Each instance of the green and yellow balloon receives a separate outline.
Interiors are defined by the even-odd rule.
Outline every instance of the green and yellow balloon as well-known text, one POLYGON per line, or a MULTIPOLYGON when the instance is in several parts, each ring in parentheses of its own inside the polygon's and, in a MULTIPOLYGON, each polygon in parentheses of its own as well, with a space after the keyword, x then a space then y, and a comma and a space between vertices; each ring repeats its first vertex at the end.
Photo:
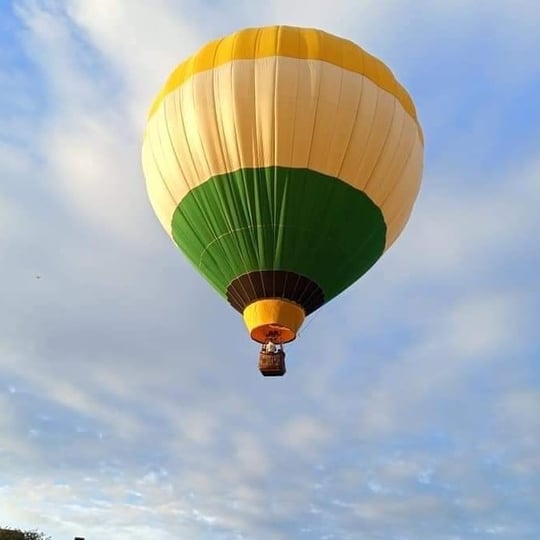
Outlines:
POLYGON ((294 340, 305 318, 335 297, 366 273, 398 237, 408 220, 420 186, 423 163, 423 136, 412 99, 385 65, 352 42, 315 29, 277 26, 246 29, 210 43, 175 69, 151 106, 142 149, 142 160, 149 198, 160 221, 175 243, 216 290, 242 315, 253 340, 263 343, 271 336, 282 344, 294 340))

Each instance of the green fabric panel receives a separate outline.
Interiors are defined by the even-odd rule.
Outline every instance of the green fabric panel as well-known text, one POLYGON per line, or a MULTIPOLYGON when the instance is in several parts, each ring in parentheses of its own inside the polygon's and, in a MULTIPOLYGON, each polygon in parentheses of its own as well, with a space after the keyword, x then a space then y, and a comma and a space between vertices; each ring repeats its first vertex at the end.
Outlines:
POLYGON ((173 237, 178 246, 221 295, 225 296, 228 284, 239 275, 256 270, 286 270, 303 275, 315 282, 323 289, 326 302, 334 297, 359 278, 374 264, 384 251, 386 228, 382 212, 364 193, 337 179, 310 170, 279 167, 245 169, 214 177, 195 188, 182 199, 173 216, 172 224, 173 237))

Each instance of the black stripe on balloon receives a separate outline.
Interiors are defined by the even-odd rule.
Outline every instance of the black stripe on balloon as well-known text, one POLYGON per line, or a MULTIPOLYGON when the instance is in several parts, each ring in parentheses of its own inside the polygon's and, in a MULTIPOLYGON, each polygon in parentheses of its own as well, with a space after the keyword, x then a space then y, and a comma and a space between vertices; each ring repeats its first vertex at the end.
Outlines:
POLYGON ((293 272, 278 270, 265 270, 261 271, 253 271, 242 275, 231 282, 227 288, 227 299, 234 309, 242 313, 246 306, 259 299, 268 298, 282 298, 300 305, 307 315, 313 312, 324 304, 324 294, 322 290, 316 283, 305 277, 293 272))

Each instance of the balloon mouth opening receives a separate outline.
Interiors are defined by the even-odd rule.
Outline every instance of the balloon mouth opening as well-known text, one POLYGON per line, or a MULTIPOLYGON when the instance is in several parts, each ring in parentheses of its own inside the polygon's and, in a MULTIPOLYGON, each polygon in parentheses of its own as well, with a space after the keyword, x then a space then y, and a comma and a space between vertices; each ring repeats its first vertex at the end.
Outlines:
POLYGON ((244 310, 243 315, 244 321, 252 339, 257 342, 264 343, 271 341, 278 343, 287 343, 295 339, 299 329, 305 318, 305 312, 303 308, 297 304, 283 299, 262 299, 249 304, 244 310))
POLYGON ((276 324, 265 324, 251 330, 250 335, 253 340, 260 343, 266 343, 271 341, 277 344, 280 343, 284 344, 292 341, 296 339, 296 332, 287 327, 276 324))

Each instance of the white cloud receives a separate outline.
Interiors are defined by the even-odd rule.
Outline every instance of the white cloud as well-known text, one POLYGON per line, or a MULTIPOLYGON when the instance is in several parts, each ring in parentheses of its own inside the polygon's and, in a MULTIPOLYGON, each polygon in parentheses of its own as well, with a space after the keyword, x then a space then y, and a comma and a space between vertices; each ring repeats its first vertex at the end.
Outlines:
POLYGON ((233 466, 242 468, 248 476, 266 477, 269 473, 271 469, 271 457, 267 448, 253 434, 246 432, 240 432, 233 435, 233 454, 236 458, 236 462, 233 466))
POLYGON ((518 348, 522 337, 522 304, 511 295, 503 295, 488 291, 481 297, 467 299, 449 305, 424 328, 425 336, 420 344, 398 355, 399 360, 390 365, 386 365, 379 381, 372 386, 366 396, 360 422, 360 433, 386 434, 414 426, 434 419, 428 403, 435 399, 457 399, 467 386, 469 379, 480 369, 485 369, 504 355, 518 348))
POLYGON ((281 430, 281 434, 280 439, 285 446, 304 455, 312 455, 315 449, 320 450, 331 436, 331 427, 311 416, 295 416, 288 420, 281 430))
POLYGON ((504 396, 498 408, 500 420, 508 431, 520 434, 521 440, 524 444, 532 444, 533 447, 540 443, 540 391, 532 388, 527 388, 523 389, 515 389, 504 396))

